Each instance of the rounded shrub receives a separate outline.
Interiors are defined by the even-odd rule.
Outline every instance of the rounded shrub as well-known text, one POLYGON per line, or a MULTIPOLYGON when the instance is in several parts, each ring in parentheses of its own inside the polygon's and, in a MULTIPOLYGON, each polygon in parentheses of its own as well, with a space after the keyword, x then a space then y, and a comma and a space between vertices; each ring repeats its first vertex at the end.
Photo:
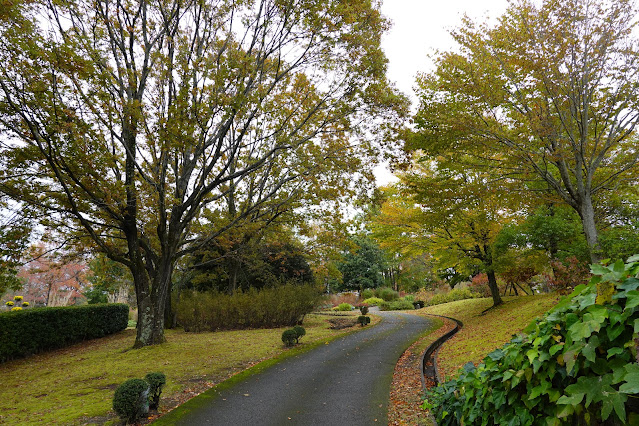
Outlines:
POLYGON ((348 303, 342 303, 337 306, 337 310, 340 311, 351 311, 353 308, 353 306, 348 303))
POLYGON ((292 329, 286 329, 282 334, 281 341, 288 347, 293 346, 297 341, 298 337, 296 331, 292 329))
POLYGON ((360 304, 358 307, 362 315, 366 315, 367 314, 369 310, 369 306, 366 304, 360 304))
POLYGON ((154 373, 148 373, 145 377, 146 382, 149 384, 149 408, 155 410, 158 408, 163 386, 166 384, 166 378, 164 374, 160 372, 156 372, 154 373))
POLYGON ((364 300, 364 303, 370 306, 379 306, 384 300, 380 298, 374 297, 370 298, 368 298, 364 300))
POLYGON ((362 327, 370 323, 370 317, 363 315, 362 315, 358 317, 357 321, 362 327))
POLYGON ((113 400, 113 409, 123 421, 130 423, 134 423, 148 413, 148 404, 149 384, 145 381, 141 379, 129 379, 123 383, 116 389, 113 400))
POLYGON ((361 298, 363 299, 367 299, 375 296, 373 289, 368 289, 364 289, 361 293, 361 298))
POLYGON ((399 293, 387 287, 379 288, 376 292, 377 296, 385 301, 390 301, 395 300, 399 298, 399 293))
POLYGON ((303 326, 297 325, 293 327, 293 329, 295 332, 297 337, 296 338, 296 343, 299 343, 299 338, 300 338, 306 335, 306 331, 303 326))

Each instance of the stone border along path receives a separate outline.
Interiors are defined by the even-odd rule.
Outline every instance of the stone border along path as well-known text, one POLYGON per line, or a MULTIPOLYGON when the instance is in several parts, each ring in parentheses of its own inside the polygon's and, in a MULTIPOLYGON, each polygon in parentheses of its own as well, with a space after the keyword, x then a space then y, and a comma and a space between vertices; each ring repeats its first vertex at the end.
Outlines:
POLYGON ((403 353, 432 323, 427 317, 399 312, 375 312, 384 319, 377 325, 344 336, 306 352, 287 359, 263 371, 222 390, 212 389, 192 399, 159 419, 158 424, 197 425, 213 424, 222 425, 281 425, 285 424, 306 425, 369 425, 377 423, 387 424, 387 409, 391 383, 396 362, 403 353))
POLYGON ((423 390, 426 391, 426 378, 431 379, 436 387, 442 380, 437 367, 437 355, 442 344, 451 338, 463 327, 463 323, 461 321, 454 318, 439 315, 427 314, 434 316, 447 319, 455 322, 456 326, 451 330, 437 339, 426 349, 422 358, 422 378, 423 390))

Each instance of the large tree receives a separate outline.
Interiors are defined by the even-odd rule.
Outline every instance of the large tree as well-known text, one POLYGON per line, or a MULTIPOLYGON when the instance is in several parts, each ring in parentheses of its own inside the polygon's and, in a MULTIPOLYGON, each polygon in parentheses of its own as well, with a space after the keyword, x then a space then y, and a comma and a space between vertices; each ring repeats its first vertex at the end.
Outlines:
POLYGON ((533 183, 532 188, 549 188, 579 214, 593 262, 601 257, 596 217, 598 194, 636 180, 639 145, 635 129, 639 120, 639 47, 633 31, 635 27, 635 3, 630 0, 544 0, 539 4, 530 0, 512 1, 507 11, 495 25, 479 24, 465 18, 462 26, 452 33, 459 46, 458 50, 439 54, 436 58, 436 71, 421 75, 418 82, 421 104, 415 119, 417 134, 412 140, 412 148, 420 148, 431 154, 446 155, 466 162, 469 167, 492 170, 495 176, 520 179, 529 185, 531 180, 542 181, 543 185, 533 183))
POLYGON ((385 60, 379 40, 387 25, 379 11, 379 5, 370 1, 216 0, 119 1, 109 0, 70 0, 55 2, 37 1, 11 4, 0 19, 0 127, 3 132, 1 169, 8 170, 0 185, 1 191, 49 214, 47 224, 76 237, 130 268, 135 287, 139 314, 136 347, 164 342, 164 311, 176 262, 238 223, 276 197, 296 189, 295 183, 316 176, 318 164, 370 152, 375 114, 388 113, 402 103, 385 80, 385 60), (227 208, 229 194, 250 193, 250 205, 215 227, 202 214, 227 208))

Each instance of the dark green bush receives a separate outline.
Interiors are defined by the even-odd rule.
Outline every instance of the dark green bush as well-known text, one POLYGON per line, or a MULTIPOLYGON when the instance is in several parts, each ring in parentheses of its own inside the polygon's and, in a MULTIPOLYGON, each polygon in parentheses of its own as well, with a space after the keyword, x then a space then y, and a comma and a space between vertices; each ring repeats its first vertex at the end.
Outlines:
POLYGON ((417 300, 412 302, 415 309, 420 309, 424 307, 425 306, 425 302, 421 300, 417 300))
POLYGON ((382 302, 379 306, 381 311, 398 310, 413 310, 414 308, 413 304, 410 300, 401 299, 388 302, 382 302))
POLYGON ((579 286, 543 317, 526 329, 527 335, 516 337, 503 347, 489 354, 477 368, 470 364, 465 366, 458 378, 433 388, 424 407, 432 408, 439 425, 475 424, 577 425, 639 424, 638 408, 636 402, 639 397, 639 365, 636 361, 636 334, 639 330, 639 254, 629 259, 626 265, 621 260, 610 266, 594 265, 590 269, 594 275, 589 285, 579 286))
POLYGON ((366 315, 369 311, 369 306, 366 304, 362 304, 358 306, 358 307, 362 315, 366 315))
POLYGON ((362 315, 358 317, 357 321, 362 327, 370 323, 370 317, 363 315, 362 315))
POLYGON ((252 289, 245 292, 239 291, 232 295, 214 292, 201 293, 193 292, 184 292, 176 309, 178 323, 183 326, 185 331, 212 331, 226 329, 260 328, 271 327, 292 326, 301 322, 306 314, 311 312, 321 301, 323 296, 319 290, 312 286, 287 284, 282 286, 258 290, 252 289))
POLYGON ((149 384, 149 408, 154 410, 158 409, 163 386, 166 384, 166 378, 164 374, 160 372, 156 372, 154 373, 148 373, 145 377, 146 382, 149 384))
POLYGON ((286 329, 282 334, 281 339, 284 344, 289 347, 294 345, 297 341, 298 337, 297 332, 293 329, 286 329))
POLYGON ((128 306, 123 304, 109 304, 107 305, 94 305, 42 308, 33 308, 19 311, 0 313, 0 362, 40 352, 63 347, 85 340, 102 337, 126 329, 128 321, 128 306))
POLYGON ((149 384, 145 381, 141 379, 129 379, 123 383, 116 389, 113 400, 113 409, 123 421, 130 423, 134 423, 148 413, 148 402, 149 384))
POLYGON ((297 337, 296 338, 296 343, 299 343, 299 339, 307 334, 306 333, 304 327, 297 325, 292 329, 295 331, 297 337))
POLYGON ((381 288, 380 288, 375 291, 376 295, 376 297, 380 298, 387 302, 390 301, 399 299, 399 293, 387 287, 383 287, 381 288))

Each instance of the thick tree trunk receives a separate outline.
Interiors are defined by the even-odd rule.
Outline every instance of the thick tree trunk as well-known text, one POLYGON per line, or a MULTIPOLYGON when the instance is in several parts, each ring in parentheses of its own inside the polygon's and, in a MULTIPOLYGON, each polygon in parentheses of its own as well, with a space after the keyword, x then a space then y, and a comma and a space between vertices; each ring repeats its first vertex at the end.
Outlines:
POLYGON ((489 287, 493 300, 493 306, 501 305, 503 302, 499 293, 499 289, 496 281, 496 277, 494 272, 491 268, 487 271, 488 283, 489 287))
POLYGON ((598 263, 602 258, 602 251, 598 239, 598 232, 596 227, 594 211, 590 194, 586 194, 583 199, 578 212, 580 216, 585 237, 588 245, 590 257, 592 263, 598 263))
POLYGON ((148 296, 143 298, 138 297, 138 322, 136 340, 134 346, 136 348, 163 343, 166 341, 164 334, 164 305, 152 302, 152 297, 148 296))

